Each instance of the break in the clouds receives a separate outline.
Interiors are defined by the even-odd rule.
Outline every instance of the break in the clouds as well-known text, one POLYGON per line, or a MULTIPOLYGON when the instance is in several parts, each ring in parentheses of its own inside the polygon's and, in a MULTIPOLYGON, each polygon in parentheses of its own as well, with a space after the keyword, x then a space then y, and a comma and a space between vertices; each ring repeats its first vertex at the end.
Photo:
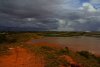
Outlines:
POLYGON ((94 6, 89 3, 84 3, 83 2, 82 7, 78 8, 81 10, 85 10, 89 12, 96 12, 97 10, 94 6))
POLYGON ((100 31, 100 1, 98 0, 0 0, 0 30, 3 31, 7 30, 10 31, 100 31))

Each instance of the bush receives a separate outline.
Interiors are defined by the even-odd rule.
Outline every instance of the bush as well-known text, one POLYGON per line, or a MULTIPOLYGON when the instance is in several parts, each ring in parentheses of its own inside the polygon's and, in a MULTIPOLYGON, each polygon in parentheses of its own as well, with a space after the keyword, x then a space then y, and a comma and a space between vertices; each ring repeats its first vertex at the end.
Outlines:
POLYGON ((61 49, 57 51, 57 54, 60 55, 65 55, 69 54, 70 51, 69 50, 66 46, 64 49, 61 49))
POLYGON ((59 67, 59 62, 55 60, 56 61, 50 61, 46 63, 45 67, 59 67))
POLYGON ((100 63, 100 57, 96 57, 97 62, 100 63))
POLYGON ((0 34, 0 43, 4 43, 6 40, 6 36, 4 34, 0 34))
POLYGON ((13 36, 9 34, 0 34, 0 43, 13 43, 17 41, 17 39, 13 36))
POLYGON ((41 49, 45 51, 50 51, 54 49, 48 46, 41 46, 41 49))
POLYGON ((48 59, 52 59, 50 60, 55 59, 57 58, 55 54, 51 53, 47 53, 49 54, 46 54, 46 58, 48 59))
POLYGON ((78 53, 78 54, 85 57, 86 58, 95 58, 95 56, 91 53, 87 51, 81 51, 79 52, 78 53))
POLYGON ((64 59, 60 59, 59 61, 61 62, 59 63, 65 67, 69 66, 71 64, 69 62, 64 59))

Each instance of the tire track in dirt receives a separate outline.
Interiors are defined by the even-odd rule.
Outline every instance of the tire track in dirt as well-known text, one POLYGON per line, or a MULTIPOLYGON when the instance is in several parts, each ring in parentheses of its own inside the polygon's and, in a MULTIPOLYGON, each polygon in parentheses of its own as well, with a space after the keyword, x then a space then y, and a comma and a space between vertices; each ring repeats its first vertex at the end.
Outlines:
POLYGON ((43 57, 38 56, 35 54, 31 53, 26 49, 21 47, 18 47, 10 49, 11 54, 6 56, 1 56, 0 59, 0 67, 44 67, 44 61, 43 57))

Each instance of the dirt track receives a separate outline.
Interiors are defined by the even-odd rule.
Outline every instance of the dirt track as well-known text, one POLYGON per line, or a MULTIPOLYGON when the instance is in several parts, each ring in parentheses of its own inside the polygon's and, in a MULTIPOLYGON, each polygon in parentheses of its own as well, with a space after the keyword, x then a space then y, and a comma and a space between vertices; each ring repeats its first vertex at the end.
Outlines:
MULTIPOLYGON (((24 48, 20 46, 16 47, 10 48, 10 53, 12 54, 3 56, 0 57, 0 67, 45 67, 45 61, 43 57, 43 56, 36 55, 35 53, 31 53, 27 48, 24 48)), ((27 41, 29 42, 25 42, 24 45, 24 46, 27 45, 25 46, 30 45, 34 46, 32 47, 37 46, 45 46, 43 45, 51 47, 62 48, 59 44, 44 42, 40 42, 34 43, 31 41, 27 41)), ((64 59, 70 62, 71 63, 77 64, 76 63, 71 57, 67 56, 61 56, 65 58, 64 59)), ((62 65, 61 67, 63 67, 62 65)))
POLYGON ((40 57, 34 54, 30 53, 27 49, 21 47, 17 47, 15 48, 14 48, 10 50, 11 54, 9 55, 0 57, 0 67, 44 67, 44 62, 43 57, 40 57))

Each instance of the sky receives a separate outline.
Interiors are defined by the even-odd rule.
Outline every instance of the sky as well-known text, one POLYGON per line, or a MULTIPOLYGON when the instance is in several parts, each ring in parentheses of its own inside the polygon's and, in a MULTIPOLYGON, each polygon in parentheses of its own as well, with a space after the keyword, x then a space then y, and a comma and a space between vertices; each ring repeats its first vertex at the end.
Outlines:
POLYGON ((0 31, 32 31, 89 31, 100 31, 100 0, 0 0, 0 31))

